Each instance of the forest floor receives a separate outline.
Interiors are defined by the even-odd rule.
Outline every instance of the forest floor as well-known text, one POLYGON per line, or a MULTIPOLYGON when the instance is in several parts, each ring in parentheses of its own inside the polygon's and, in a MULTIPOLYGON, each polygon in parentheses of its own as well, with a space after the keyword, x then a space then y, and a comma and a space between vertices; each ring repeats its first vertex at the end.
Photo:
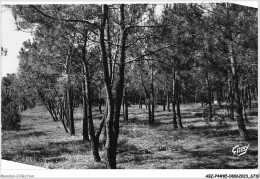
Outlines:
MULTIPOLYGON (((202 110, 200 104, 182 105, 181 110, 182 118, 184 129, 173 130, 172 117, 172 112, 163 111, 161 105, 156 109, 155 116, 156 125, 152 126, 148 126, 148 114, 143 105, 143 109, 139 109, 137 105, 132 105, 129 109, 129 122, 120 121, 120 133, 117 160, 117 167, 123 169, 139 169, 143 168, 152 169, 239 169, 258 168, 258 115, 257 104, 255 101, 252 108, 248 113, 249 123, 246 123, 246 127, 251 139, 248 141, 243 141, 239 136, 236 121, 227 120, 221 124, 216 121, 210 122, 210 125, 206 124, 201 116, 202 110), (237 145, 247 146, 249 143, 249 147, 247 153, 240 156, 234 156, 231 149, 237 145)), ((90 150, 90 143, 82 143, 82 108, 75 109, 75 124, 76 136, 71 136, 66 133, 62 126, 61 122, 54 122, 48 112, 44 107, 37 107, 23 112, 20 131, 6 131, 2 132, 2 159, 18 162, 51 169, 68 169, 105 168, 104 164, 94 162, 90 150)), ((99 126, 102 116, 96 108, 94 111, 95 126, 99 126)), ((105 152, 101 149, 100 154, 102 159, 105 152)))

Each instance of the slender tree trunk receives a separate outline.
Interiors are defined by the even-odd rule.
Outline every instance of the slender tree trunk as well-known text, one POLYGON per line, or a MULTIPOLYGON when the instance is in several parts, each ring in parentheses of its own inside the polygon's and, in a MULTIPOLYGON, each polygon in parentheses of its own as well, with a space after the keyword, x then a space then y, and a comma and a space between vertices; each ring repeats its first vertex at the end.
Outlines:
POLYGON ((67 93, 68 99, 68 107, 69 109, 68 108, 69 117, 69 121, 70 135, 75 135, 74 121, 73 108, 73 91, 72 87, 69 87, 68 91, 67 89, 68 95, 67 93))
MULTIPOLYGON (((82 49, 82 60, 83 70, 84 76, 85 90, 86 101, 88 101, 88 123, 88 132, 91 144, 92 152, 93 157, 96 162, 100 162, 101 161, 99 153, 99 137, 98 139, 95 135, 95 132, 93 120, 92 111, 92 91, 90 85, 89 67, 86 60, 86 39, 87 41, 86 37, 84 41, 84 46, 82 49)), ((87 35, 87 32, 86 33, 87 35)))
POLYGON ((154 84, 153 69, 153 65, 151 71, 152 72, 151 75, 151 123, 149 124, 154 125, 155 121, 154 116, 155 102, 154 87, 153 82, 154 84))
POLYGON ((168 91, 167 94, 167 111, 170 111, 170 96, 169 98, 170 95, 168 91))
POLYGON ((204 98, 202 92, 201 93, 201 107, 203 107, 203 102, 204 98))
POLYGON ((99 90, 99 94, 98 105, 99 113, 102 114, 102 104, 101 91, 102 89, 100 85, 99 90))
POLYGON ((212 103, 211 105, 212 99, 211 100, 212 95, 211 92, 211 88, 209 84, 208 74, 206 74, 206 81, 208 92, 208 101, 209 109, 209 113, 208 118, 210 122, 212 117, 213 117, 212 114, 212 103))
POLYGON ((229 99, 230 103, 230 118, 231 120, 235 120, 234 117, 234 103, 233 88, 232 82, 230 79, 229 84, 229 97, 230 101, 229 99))
POLYGON ((162 100, 163 110, 164 112, 166 108, 167 96, 167 95, 163 96, 162 95, 162 100), (166 96, 166 101, 165 99, 166 96))
POLYGON ((217 99, 219 108, 221 108, 221 104, 222 94, 222 84, 219 84, 217 92, 217 99))
POLYGON ((224 101, 223 87, 223 84, 221 84, 220 93, 220 100, 222 104, 224 101))
POLYGON ((173 67, 173 71, 172 86, 173 89, 171 90, 173 91, 172 98, 172 102, 173 118, 173 128, 176 129, 178 128, 177 123, 177 117, 175 108, 176 104, 176 81, 175 70, 173 67))
POLYGON ((123 99, 125 107, 124 112, 124 120, 127 121, 128 121, 128 98, 127 94, 128 96, 127 91, 127 87, 125 87, 124 92, 124 101, 123 99))
POLYGON ((85 76, 85 81, 87 97, 88 105, 88 130, 91 144, 92 152, 93 157, 96 162, 100 162, 101 160, 99 154, 99 140, 95 137, 95 133, 93 121, 92 110, 92 95, 89 82, 90 84, 88 73, 88 68, 86 64, 84 67, 86 75, 85 76))
POLYGON ((253 89, 252 94, 255 101, 257 100, 257 91, 255 90, 257 90, 255 86, 253 86, 253 89))
POLYGON ((173 128, 176 129, 178 128, 177 123, 176 108, 175 110, 176 102, 176 98, 174 94, 173 96, 172 99, 173 97, 172 101, 173 115, 173 128))
POLYGON ((142 109, 142 96, 140 96, 139 99, 139 109, 142 109))
POLYGON ((244 116, 245 122, 249 122, 247 118, 246 107, 247 103, 246 105, 246 97, 245 99, 246 93, 245 94, 246 89, 243 88, 241 93, 242 99, 242 104, 244 116))
POLYGON ((251 92, 250 85, 247 86, 248 94, 249 106, 249 110, 253 109, 252 108, 252 103, 251 92))
POLYGON ((195 92, 194 103, 197 103, 197 97, 198 93, 197 95, 198 91, 198 87, 197 87, 195 92))
POLYGON ((87 109, 88 111, 87 106, 87 99, 86 94, 85 83, 83 80, 82 84, 83 98, 83 141, 91 141, 89 140, 88 131, 88 122, 87 109))
POLYGON ((211 97, 212 101, 212 104, 214 104, 214 92, 211 88, 211 93, 212 99, 211 97))
POLYGON ((147 101, 148 111, 148 119, 149 125, 152 125, 152 121, 151 123, 152 120, 152 116, 151 107, 151 100, 149 96, 148 97, 147 101))
MULTIPOLYGON (((134 103, 132 104, 136 105, 138 100, 137 97, 137 96, 134 92, 134 103)), ((130 102, 130 101, 129 100, 129 102, 130 102)))
POLYGON ((64 128, 66 132, 66 133, 70 133, 69 132, 67 129, 66 125, 64 121, 64 116, 65 118, 62 104, 60 104, 60 110, 59 115, 64 128))
POLYGON ((63 103, 64 107, 64 112, 67 117, 66 118, 65 124, 68 129, 70 130, 69 128, 70 124, 69 126, 69 120, 68 105, 68 94, 67 96, 68 92, 67 93, 68 89, 66 89, 64 97, 64 105, 63 103))
POLYGON ((176 84, 176 91, 175 96, 176 100, 177 112, 177 116, 179 127, 179 128, 183 129, 181 118, 180 107, 180 91, 179 82, 177 79, 176 84))

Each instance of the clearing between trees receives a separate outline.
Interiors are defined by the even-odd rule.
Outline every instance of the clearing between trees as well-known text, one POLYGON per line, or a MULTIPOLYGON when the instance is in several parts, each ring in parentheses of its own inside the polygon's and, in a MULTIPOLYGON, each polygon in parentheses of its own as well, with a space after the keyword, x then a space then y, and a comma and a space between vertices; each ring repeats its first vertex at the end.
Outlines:
MULTIPOLYGON (((258 167, 258 134, 257 103, 253 101, 252 110, 247 110, 249 123, 246 123, 246 127, 251 139, 249 141, 245 141, 238 137, 239 135, 236 122, 229 119, 222 122, 222 123, 213 119, 208 125, 202 117, 202 109, 200 104, 181 105, 181 111, 183 118, 183 123, 184 129, 179 129, 173 130, 172 117, 172 111, 163 111, 161 106, 157 106, 155 113, 155 126, 149 126, 147 119, 148 115, 145 108, 139 110, 138 105, 133 105, 129 107, 129 122, 120 121, 120 134, 117 152, 117 158, 118 168, 125 169, 139 169, 143 168, 152 169, 249 169, 258 167), (240 156, 234 156, 231 149, 237 145, 244 146, 249 145, 247 153, 240 156)), ((71 136, 65 132, 60 122, 54 122, 52 118, 45 107, 41 106, 37 106, 22 113, 21 129, 18 131, 4 131, 2 135, 2 159, 38 166, 51 169, 87 169, 106 168, 105 163, 94 162, 91 151, 90 142, 82 142, 82 111, 81 107, 75 109, 75 136, 71 136)), ((99 113, 97 107, 93 111, 94 125, 98 126, 101 121, 103 115, 99 113)), ((101 159, 104 152, 100 143, 100 151, 101 159)), ((101 141, 104 135, 101 134, 101 141)))

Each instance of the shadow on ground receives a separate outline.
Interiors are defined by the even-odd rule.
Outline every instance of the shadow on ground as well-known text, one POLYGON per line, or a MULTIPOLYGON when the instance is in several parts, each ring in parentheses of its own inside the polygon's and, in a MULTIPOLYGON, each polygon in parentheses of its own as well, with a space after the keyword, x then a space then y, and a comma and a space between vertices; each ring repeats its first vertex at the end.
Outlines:
POLYGON ((18 153, 5 153, 2 155, 2 159, 9 160, 14 160, 14 159, 19 161, 19 157, 18 159, 17 156, 24 158, 33 158, 34 161, 41 162, 55 162, 67 160, 63 155, 70 154, 68 155, 79 154, 84 154, 88 151, 90 151, 90 144, 86 143, 81 140, 75 140, 73 141, 53 142, 49 142, 48 144, 44 145, 28 145, 21 150, 18 151, 18 153))

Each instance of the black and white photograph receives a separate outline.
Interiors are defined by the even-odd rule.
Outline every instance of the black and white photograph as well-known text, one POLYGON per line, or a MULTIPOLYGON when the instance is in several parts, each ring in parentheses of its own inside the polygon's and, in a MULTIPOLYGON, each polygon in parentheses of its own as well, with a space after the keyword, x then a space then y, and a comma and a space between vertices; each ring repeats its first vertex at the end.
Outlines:
MULTIPOLYGON (((122 1, 94 2, 89 3, 85 1, 65 2, 37 1, 30 3, 4 1, 1 5, 1 155, 2 177, 11 178, 11 169, 32 169, 44 171, 48 177, 48 171, 66 171, 79 169, 86 172, 90 169, 134 169, 170 169, 171 177, 196 176, 187 170, 183 170, 184 175, 173 175, 180 169, 209 169, 203 178, 259 178, 258 165, 258 1, 238 1, 164 2, 132 2, 122 1), (232 169, 232 173, 227 172, 214 169, 232 169)), ((36 178, 29 171, 25 174, 18 174, 13 177, 24 178, 36 178)), ((164 176, 166 170, 155 170, 164 176)))

